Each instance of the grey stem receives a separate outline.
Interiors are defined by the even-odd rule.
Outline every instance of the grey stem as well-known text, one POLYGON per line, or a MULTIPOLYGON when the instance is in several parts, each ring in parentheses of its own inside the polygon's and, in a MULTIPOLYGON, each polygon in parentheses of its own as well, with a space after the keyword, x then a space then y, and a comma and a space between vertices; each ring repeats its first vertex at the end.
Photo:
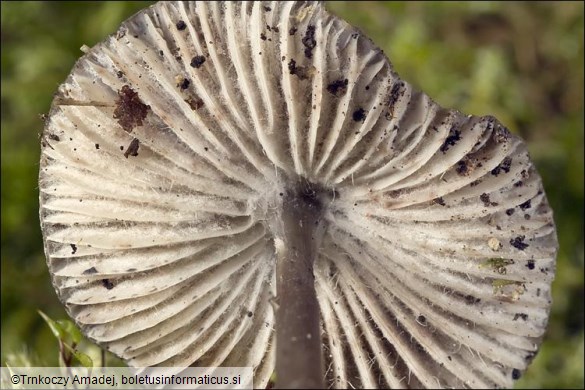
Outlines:
POLYGON ((282 242, 277 247, 277 299, 278 307, 276 311, 276 388, 323 388, 323 374, 320 330, 320 312, 316 294, 313 267, 320 243, 323 230, 321 219, 325 206, 317 193, 309 184, 296 183, 295 190, 284 194, 281 217, 282 227, 281 238, 282 242))

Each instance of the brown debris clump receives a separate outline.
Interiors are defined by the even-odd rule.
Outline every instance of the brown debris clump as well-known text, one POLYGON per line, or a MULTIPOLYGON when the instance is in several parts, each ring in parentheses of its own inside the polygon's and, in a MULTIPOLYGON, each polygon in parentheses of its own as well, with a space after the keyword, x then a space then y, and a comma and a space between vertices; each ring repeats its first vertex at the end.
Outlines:
POLYGON ((124 157, 128 158, 128 156, 138 156, 139 142, 140 141, 136 138, 134 138, 129 145, 126 151, 125 153, 124 151, 124 157))
POLYGON ((124 85, 121 90, 118 91, 119 99, 117 99, 115 103, 116 107, 114 111, 113 118, 118 119, 118 123, 126 132, 130 133, 135 127, 143 125, 143 121, 146 117, 149 110, 150 110, 150 106, 143 103, 138 96, 138 93, 131 89, 128 85, 124 85))

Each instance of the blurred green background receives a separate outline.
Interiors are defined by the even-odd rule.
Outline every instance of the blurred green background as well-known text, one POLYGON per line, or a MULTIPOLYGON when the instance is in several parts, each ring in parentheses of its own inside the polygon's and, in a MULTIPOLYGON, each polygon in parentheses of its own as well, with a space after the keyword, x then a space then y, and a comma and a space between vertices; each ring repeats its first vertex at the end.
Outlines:
MULTIPOLYGON (((584 66, 583 61, 583 2, 434 2, 430 3, 334 2, 329 4, 330 9, 361 29, 384 50, 402 77, 427 93, 443 106, 454 107, 466 113, 481 115, 492 114, 525 139, 542 177, 549 200, 554 210, 560 244, 550 324, 541 351, 517 387, 552 388, 583 387, 584 302, 583 273, 584 266, 583 147, 584 138, 583 115, 584 66)), ((54 318, 64 318, 65 314, 52 288, 45 263, 38 218, 38 187, 39 134, 43 125, 39 115, 48 112, 52 96, 79 56, 82 44, 92 46, 117 29, 119 23, 151 2, 1 2, 1 207, 1 363, 57 365, 57 343, 37 312, 39 308, 54 318)), ((99 356, 99 349, 87 344, 84 348, 93 356, 99 356)))

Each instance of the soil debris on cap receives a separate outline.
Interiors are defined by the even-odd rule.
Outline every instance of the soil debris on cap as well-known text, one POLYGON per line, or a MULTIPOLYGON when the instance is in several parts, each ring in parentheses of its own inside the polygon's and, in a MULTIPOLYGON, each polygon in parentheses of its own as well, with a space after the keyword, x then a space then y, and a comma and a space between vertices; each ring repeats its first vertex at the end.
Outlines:
POLYGON ((305 35, 302 39, 302 43, 305 47, 304 53, 306 58, 312 58, 312 52, 316 45, 315 34, 315 26, 308 25, 305 35))
POLYGON ((302 66, 298 66, 295 60, 291 59, 288 64, 288 69, 290 74, 293 75, 297 76, 300 80, 306 80, 310 78, 314 73, 315 69, 313 66, 309 67, 302 66))
POLYGON ((138 152, 140 141, 136 138, 134 138, 129 145, 124 153, 124 157, 127 158, 130 156, 138 156, 138 152))
POLYGON ((197 69, 199 68, 205 63, 206 59, 205 57, 201 55, 198 55, 193 57, 190 63, 190 66, 197 69))
POLYGON ((343 79, 339 79, 332 82, 327 86, 327 91, 331 94, 337 97, 343 96, 347 92, 348 80, 347 78, 343 79))
POLYGON ((124 85, 118 92, 118 98, 115 103, 116 107, 114 111, 113 118, 118 120, 118 122, 123 129, 128 133, 138 126, 142 126, 145 119, 151 107, 143 103, 139 97, 137 92, 132 89, 128 85, 124 85))

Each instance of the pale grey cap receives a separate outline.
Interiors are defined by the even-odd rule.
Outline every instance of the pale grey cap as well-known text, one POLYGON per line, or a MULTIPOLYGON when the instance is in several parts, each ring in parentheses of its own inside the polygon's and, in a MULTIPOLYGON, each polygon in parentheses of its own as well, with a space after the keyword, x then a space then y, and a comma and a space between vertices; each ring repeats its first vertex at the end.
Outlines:
POLYGON ((274 334, 275 260, 279 244, 278 211, 289 184, 300 178, 324 189, 331 200, 323 216, 326 226, 315 264, 315 286, 320 309, 326 385, 334 387, 510 387, 537 352, 547 324, 558 244, 552 215, 541 182, 523 142, 492 117, 469 116, 441 107, 398 77, 384 54, 363 33, 327 12, 321 3, 287 2, 161 2, 129 18, 114 35, 92 48, 77 62, 66 82, 59 87, 44 132, 40 171, 40 213, 47 260, 56 291, 72 317, 88 337, 135 366, 253 366, 256 387, 265 387, 274 369, 274 334))

